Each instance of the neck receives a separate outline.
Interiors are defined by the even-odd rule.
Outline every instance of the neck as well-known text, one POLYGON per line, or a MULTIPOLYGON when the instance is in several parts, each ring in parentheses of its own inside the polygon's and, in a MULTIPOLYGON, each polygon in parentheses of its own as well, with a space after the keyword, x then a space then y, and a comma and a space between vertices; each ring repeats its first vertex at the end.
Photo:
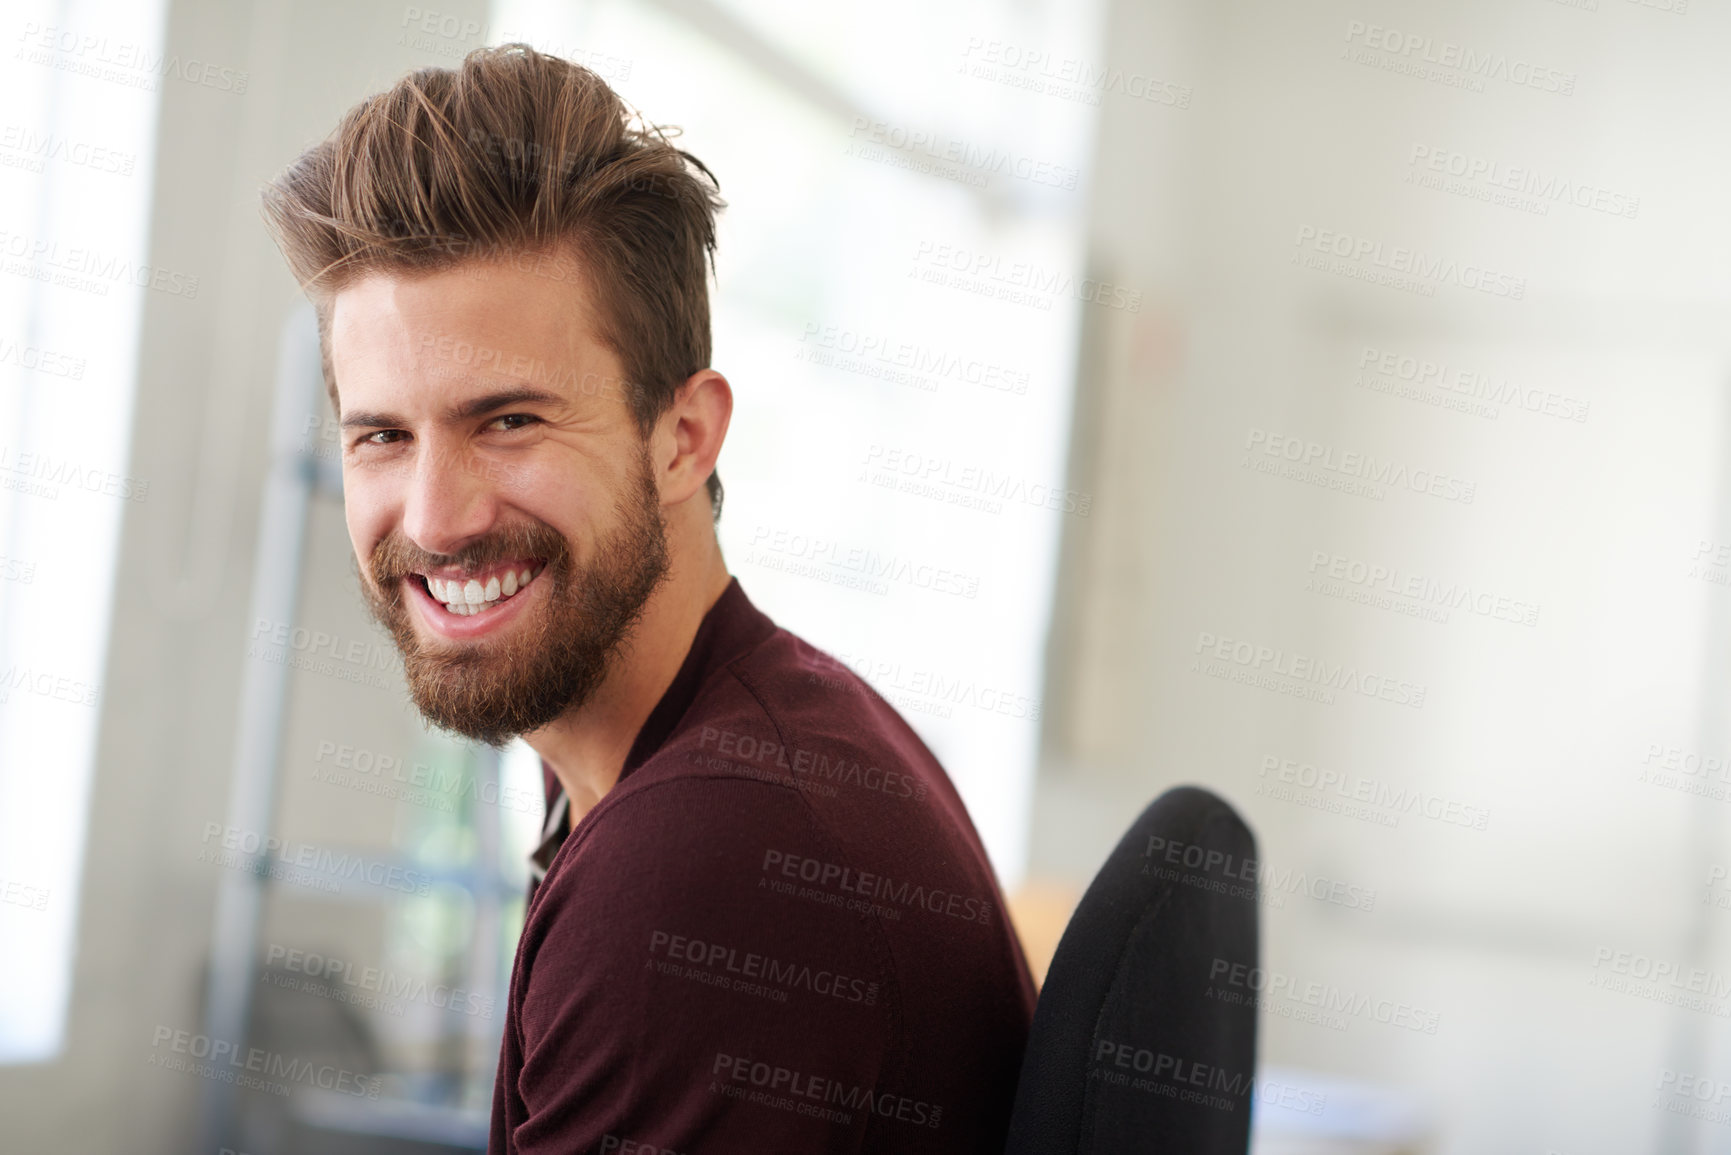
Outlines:
POLYGON ((643 614, 622 646, 601 686, 586 703, 543 728, 524 735, 524 739, 546 762, 568 796, 572 827, 616 785, 626 758, 642 726, 681 668, 701 621, 731 581, 703 501, 704 524, 700 530, 687 524, 682 534, 669 529, 669 572, 645 604, 643 614))

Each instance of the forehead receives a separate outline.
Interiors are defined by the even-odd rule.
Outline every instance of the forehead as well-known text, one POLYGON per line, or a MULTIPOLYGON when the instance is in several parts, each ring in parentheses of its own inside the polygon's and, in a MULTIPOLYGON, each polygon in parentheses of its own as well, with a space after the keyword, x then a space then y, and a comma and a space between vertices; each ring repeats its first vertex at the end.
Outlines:
POLYGON ((468 261, 434 272, 371 272, 345 286, 331 299, 329 333, 331 366, 344 410, 377 400, 448 399, 467 388, 508 379, 545 386, 617 374, 617 360, 599 339, 590 292, 572 261, 527 255, 468 261))

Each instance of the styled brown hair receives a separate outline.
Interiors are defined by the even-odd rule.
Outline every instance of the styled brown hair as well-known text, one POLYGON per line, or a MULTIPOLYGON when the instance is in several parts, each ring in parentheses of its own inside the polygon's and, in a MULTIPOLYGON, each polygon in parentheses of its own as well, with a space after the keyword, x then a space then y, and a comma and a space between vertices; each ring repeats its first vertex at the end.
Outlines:
MULTIPOLYGON (((474 258, 535 259, 536 268, 555 278, 583 275, 596 306, 599 337, 619 359, 629 380, 624 391, 641 435, 646 438, 684 380, 709 365, 712 349, 707 280, 714 267, 715 215, 723 206, 714 176, 697 158, 670 143, 671 130, 642 121, 593 71, 519 43, 471 51, 456 69, 424 67, 350 109, 330 137, 310 149, 267 185, 262 195, 268 226, 318 315, 325 378, 333 407, 340 411, 329 349, 330 302, 340 289, 368 272, 433 272, 474 258), (574 248, 583 259, 567 264, 560 255, 574 248)), ((714 472, 706 481, 715 519, 719 519, 723 488, 714 472)))

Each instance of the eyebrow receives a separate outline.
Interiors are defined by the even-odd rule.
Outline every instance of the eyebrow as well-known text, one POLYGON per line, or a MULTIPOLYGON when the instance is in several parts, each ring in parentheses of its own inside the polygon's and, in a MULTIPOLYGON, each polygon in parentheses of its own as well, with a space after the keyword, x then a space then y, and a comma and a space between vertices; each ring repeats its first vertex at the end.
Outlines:
MULTIPOLYGON (((521 404, 556 404, 566 400, 562 395, 545 390, 528 387, 517 387, 471 398, 447 409, 444 415, 445 421, 456 422, 474 418, 509 406, 521 404)), ((384 428, 405 426, 409 423, 397 415, 379 411, 356 411, 344 416, 340 424, 345 428, 384 428)))

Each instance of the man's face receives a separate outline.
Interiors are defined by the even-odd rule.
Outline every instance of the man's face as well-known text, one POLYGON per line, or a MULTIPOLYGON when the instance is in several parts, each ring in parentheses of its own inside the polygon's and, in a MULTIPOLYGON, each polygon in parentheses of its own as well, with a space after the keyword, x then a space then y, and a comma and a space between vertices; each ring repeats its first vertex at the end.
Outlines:
POLYGON ((669 565, 660 497, 648 450, 632 419, 618 360, 597 338, 592 303, 580 279, 536 274, 547 266, 525 261, 465 264, 430 276, 370 275, 339 292, 332 305, 329 348, 341 406, 346 517, 367 604, 400 646, 411 695, 425 716, 442 727, 495 746, 547 724, 591 697, 669 565))

